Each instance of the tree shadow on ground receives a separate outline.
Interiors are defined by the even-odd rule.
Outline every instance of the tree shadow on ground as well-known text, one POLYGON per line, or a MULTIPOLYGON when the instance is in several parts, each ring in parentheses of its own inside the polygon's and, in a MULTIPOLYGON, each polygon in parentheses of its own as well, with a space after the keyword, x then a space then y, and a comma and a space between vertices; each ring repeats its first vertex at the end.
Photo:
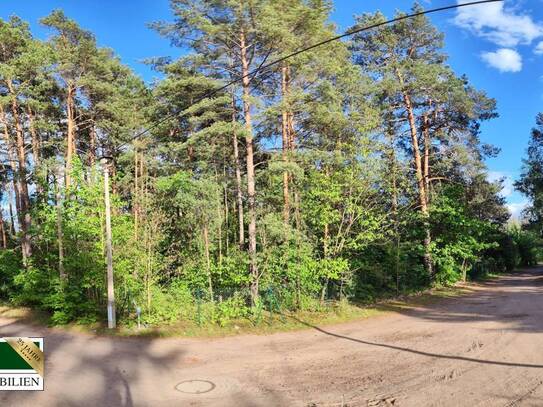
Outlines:
MULTIPOLYGON (((543 268, 527 269, 519 273, 501 277, 481 284, 484 287, 492 288, 492 290, 474 291, 459 298, 441 300, 429 306, 410 307, 406 309, 390 307, 399 313, 414 318, 440 323, 464 323, 493 322, 504 323, 503 328, 495 329, 535 333, 543 332, 543 268), (522 313, 517 307, 522 304, 522 313)), ((537 364, 509 362, 443 354, 423 351, 393 344, 353 337, 333 332, 332 329, 320 327, 302 320, 295 316, 284 314, 284 316, 292 319, 323 334, 337 338, 373 347, 384 348, 405 352, 425 357, 438 358, 501 366, 541 369, 543 365, 537 364)))
POLYGON ((335 333, 328 329, 324 329, 314 325, 305 322, 293 316, 288 316, 299 322, 326 335, 366 345, 384 348, 406 352, 428 357, 437 358, 441 358, 455 360, 503 366, 515 367, 538 368, 543 368, 543 365, 522 363, 506 362, 473 358, 451 355, 447 355, 423 351, 395 345, 373 341, 365 340, 344 335, 335 333))
POLYGON ((14 391, 0 392, 0 405, 10 406, 35 404, 37 406, 47 405, 62 406, 111 406, 130 407, 134 405, 132 386, 139 384, 143 369, 151 367, 156 370, 156 375, 166 374, 185 352, 179 349, 173 349, 166 353, 159 354, 151 349, 153 339, 144 339, 95 337, 88 335, 75 335, 41 327, 29 327, 18 320, 0 326, 0 337, 11 336, 25 336, 44 337, 45 367, 45 391, 14 391), (61 348, 63 352, 57 356, 61 348), (52 390, 49 396, 47 390, 52 390))
POLYGON ((155 405, 229 405, 228 399, 232 401, 231 405, 246 406, 290 405, 291 401, 286 399, 282 392, 268 387, 257 376, 249 378, 252 387, 260 389, 257 393, 243 387, 243 383, 224 394, 186 395, 175 390, 175 375, 181 375, 180 379, 202 379, 199 374, 190 368, 190 355, 181 341, 163 339, 150 337, 128 338, 74 334, 58 329, 27 325, 18 320, 0 326, 0 337, 9 336, 25 336, 44 337, 45 363, 45 391, 14 391, 0 392, 0 406, 100 406, 125 407, 155 405), (153 346, 161 342, 166 345, 158 347, 153 346), (186 377, 187 373, 197 377, 186 377))

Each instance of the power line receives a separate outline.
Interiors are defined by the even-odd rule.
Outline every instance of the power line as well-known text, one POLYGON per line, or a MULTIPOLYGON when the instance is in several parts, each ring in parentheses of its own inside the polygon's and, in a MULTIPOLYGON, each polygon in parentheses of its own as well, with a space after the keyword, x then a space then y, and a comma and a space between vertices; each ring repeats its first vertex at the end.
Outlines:
POLYGON ((128 142, 122 143, 119 148, 141 137, 170 119, 176 117, 180 118, 187 114, 186 110, 206 99, 213 96, 222 91, 248 77, 256 77, 256 74, 266 69, 286 60, 302 53, 341 39, 352 35, 358 33, 407 19, 423 15, 464 7, 488 3, 501 2, 505 0, 480 0, 465 3, 457 4, 436 8, 402 16, 383 22, 377 23, 369 26, 351 29, 342 34, 336 36, 283 56, 267 64, 262 64, 250 72, 231 81, 220 87, 210 91, 198 98, 186 107, 180 112, 176 113, 172 113, 163 118, 131 137, 128 142))

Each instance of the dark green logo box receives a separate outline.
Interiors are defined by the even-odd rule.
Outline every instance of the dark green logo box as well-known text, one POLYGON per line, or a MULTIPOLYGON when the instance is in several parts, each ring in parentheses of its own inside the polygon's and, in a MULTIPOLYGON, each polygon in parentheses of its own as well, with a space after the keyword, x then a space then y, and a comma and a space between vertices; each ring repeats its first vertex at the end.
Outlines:
MULTIPOLYGON (((7 342, 0 342, 0 370, 34 370, 7 342)), ((40 347, 40 342, 34 342, 36 346, 40 347)))

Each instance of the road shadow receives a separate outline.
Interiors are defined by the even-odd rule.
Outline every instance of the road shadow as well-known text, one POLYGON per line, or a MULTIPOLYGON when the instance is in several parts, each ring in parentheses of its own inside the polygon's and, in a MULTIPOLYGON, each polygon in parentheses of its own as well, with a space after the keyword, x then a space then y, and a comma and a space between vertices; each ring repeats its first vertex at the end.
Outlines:
MULTIPOLYGON (((65 406, 120 407, 170 405, 182 406, 229 405, 258 407, 291 405, 292 401, 281 390, 271 387, 257 375, 250 377, 250 388, 245 388, 243 383, 227 391, 225 385, 205 395, 187 395, 176 391, 173 378, 180 374, 179 381, 190 378, 201 378, 199 373, 196 377, 186 376, 195 374, 191 367, 194 362, 181 341, 170 341, 164 346, 154 348, 154 344, 167 342, 162 338, 151 337, 125 338, 76 334, 42 326, 30 326, 18 320, 0 326, 0 336, 31 336, 44 337, 45 363, 45 392, 20 392, 16 391, 0 392, 0 406, 65 406)), ((211 372, 219 381, 221 377, 211 372)))
POLYGON ((139 385, 144 370, 152 368, 157 376, 167 374, 180 360, 184 354, 183 349, 171 349, 168 353, 159 354, 151 348, 155 339, 143 338, 122 338, 96 337, 89 335, 75 335, 42 327, 29 327, 17 320, 0 326, 0 337, 11 336, 35 336, 44 337, 45 367, 44 392, 34 391, 12 391, 0 392, 0 406, 27 405, 46 406, 108 406, 131 407, 140 403, 134 403, 132 386, 139 385), (48 395, 48 388, 53 391, 48 395))

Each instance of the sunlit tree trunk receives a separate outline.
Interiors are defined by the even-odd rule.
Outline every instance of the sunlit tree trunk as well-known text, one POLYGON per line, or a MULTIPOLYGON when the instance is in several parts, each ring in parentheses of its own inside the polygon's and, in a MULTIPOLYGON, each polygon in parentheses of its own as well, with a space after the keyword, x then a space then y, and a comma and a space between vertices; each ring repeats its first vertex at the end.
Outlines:
MULTIPOLYGON (((16 175, 18 172, 14 149, 14 144, 11 139, 10 133, 8 129, 8 123, 6 114, 1 105, 0 106, 0 120, 3 126, 3 134, 6 145, 7 153, 7 158, 13 175, 12 182, 12 186, 15 197, 14 197, 16 213, 20 224, 23 220, 19 217, 22 215, 20 200, 20 184, 19 179, 16 175)), ((15 235, 15 225, 13 211, 10 198, 10 214, 12 229, 11 234, 15 235)))
POLYGON ((238 140, 235 127, 236 123, 236 112, 234 96, 232 94, 232 123, 233 127, 232 132, 232 137, 234 158, 235 172, 236 194, 238 221, 238 229, 239 245, 240 249, 243 249, 245 243, 244 222, 243 194, 242 189, 242 182, 240 161, 239 157, 238 140))
POLYGON ((425 180, 424 181, 423 165, 420 153, 420 149, 416 125, 412 103, 410 97, 406 92, 403 96, 405 106, 407 113, 410 132, 418 189, 419 203, 421 213, 423 217, 425 238, 423 242, 424 248, 423 262, 427 273, 431 278, 433 275, 433 267, 431 251, 431 236, 429 222, 428 200, 427 200, 425 180))
POLYGON ((246 42, 245 32, 242 27, 240 34, 240 51, 242 71, 243 103, 246 131, 245 141, 246 145, 247 184, 248 216, 249 220, 248 229, 248 251, 250 264, 249 269, 251 277, 251 297, 253 305, 256 304, 259 290, 259 276, 257 262, 257 242, 256 219, 256 203, 254 157, 253 134, 250 98, 251 94, 250 90, 249 65, 246 42))
MULTIPOLYGON (((29 105, 27 108, 27 112, 29 128, 31 136, 31 141, 32 155, 34 167, 35 174, 39 168, 41 164, 41 153, 40 155, 41 147, 41 142, 39 134, 36 128, 35 119, 35 115, 29 105)), ((38 177, 37 190, 40 195, 43 193, 42 182, 38 177)))
POLYGON ((67 88, 66 101, 67 123, 67 142, 65 159, 66 161, 65 186, 67 190, 70 186, 71 182, 72 162, 75 151, 75 86, 69 82, 67 88))
POLYGON ((31 136, 31 142, 33 161, 35 167, 39 167, 41 163, 40 151, 41 147, 41 143, 39 135, 36 128, 35 121, 35 116, 30 107, 27 107, 27 112, 29 123, 29 128, 31 136))
POLYGON ((30 200, 27 181, 25 141, 24 140, 24 132, 19 113, 19 106, 17 100, 15 91, 12 83, 9 79, 6 83, 11 94, 11 111, 15 127, 15 133, 16 137, 15 141, 18 166, 17 176, 18 176, 20 192, 20 205, 22 221, 20 225, 22 233, 21 247, 23 259, 23 263, 26 267, 32 252, 30 237, 31 216, 30 211, 30 200))
POLYGON ((424 151, 424 155, 423 176, 424 180, 427 203, 429 203, 430 185, 430 168, 429 164, 431 143, 429 131, 429 122, 428 115, 426 112, 423 116, 423 133, 424 151))

